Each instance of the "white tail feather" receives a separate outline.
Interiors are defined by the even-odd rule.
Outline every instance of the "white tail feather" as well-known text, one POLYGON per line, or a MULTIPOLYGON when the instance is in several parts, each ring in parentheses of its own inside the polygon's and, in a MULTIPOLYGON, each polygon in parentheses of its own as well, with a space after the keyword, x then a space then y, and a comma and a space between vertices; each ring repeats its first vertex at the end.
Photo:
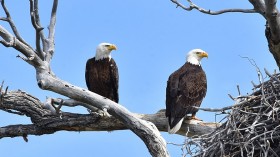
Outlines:
MULTIPOLYGON (((182 118, 171 130, 168 122, 168 131, 170 134, 174 134, 180 129, 184 118, 182 118)), ((170 120, 173 121, 173 119, 170 120)))

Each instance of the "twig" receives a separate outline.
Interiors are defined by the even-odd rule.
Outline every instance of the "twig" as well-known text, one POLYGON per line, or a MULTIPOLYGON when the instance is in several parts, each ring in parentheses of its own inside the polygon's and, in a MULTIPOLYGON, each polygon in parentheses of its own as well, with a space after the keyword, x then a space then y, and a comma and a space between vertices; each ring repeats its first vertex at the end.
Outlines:
MULTIPOLYGON (((271 32, 280 32, 280 27, 279 29, 280 22, 278 16, 279 12, 277 6, 277 0, 264 0, 265 4, 265 15, 268 25, 269 29, 270 27, 271 32)), ((280 41, 280 37, 279 37, 278 33, 271 33, 271 38, 274 42, 278 42, 280 41)))
POLYGON ((212 112, 224 112, 225 110, 229 110, 240 106, 245 104, 246 103, 250 102, 252 100, 257 98, 256 96, 253 96, 249 97, 243 97, 247 99, 239 103, 229 106, 218 109, 212 108, 208 108, 194 107, 200 110, 212 112))
POLYGON ((227 95, 231 98, 231 99, 235 101, 235 98, 230 94, 227 95))
POLYGON ((4 86, 4 81, 2 81, 0 88, 0 94, 2 92, 3 84, 4 86))
POLYGON ((32 62, 31 62, 34 58, 36 56, 31 56, 27 58, 24 57, 20 55, 17 55, 16 57, 21 59, 26 62, 30 64, 32 64, 32 62))
POLYGON ((3 95, 4 95, 2 91, 3 85, 4 85, 4 81, 2 81, 0 88, 0 106, 2 104, 3 100, 3 95))
POLYGON ((9 86, 8 85, 5 89, 4 95, 6 95, 8 91, 9 86))
POLYGON ((238 94, 240 97, 241 94, 239 85, 237 85, 238 94))
POLYGON ((265 73, 274 80, 278 82, 279 84, 280 82, 280 80, 272 75, 272 73, 271 75, 265 67, 264 69, 265 73))
POLYGON ((6 47, 10 47, 14 46, 14 41, 7 42, 4 40, 0 40, 1 45, 2 44, 6 47))
POLYGON ((258 87, 252 80, 251 83, 252 84, 254 88, 258 88, 258 87))

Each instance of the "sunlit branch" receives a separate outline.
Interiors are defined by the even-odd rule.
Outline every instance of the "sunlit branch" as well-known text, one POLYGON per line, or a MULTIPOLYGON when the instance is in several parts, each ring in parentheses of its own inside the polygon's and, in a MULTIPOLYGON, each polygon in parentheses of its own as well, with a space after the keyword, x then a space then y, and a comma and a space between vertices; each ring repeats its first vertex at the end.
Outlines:
MULTIPOLYGON (((38 0, 34 0, 34 10, 36 22, 38 26, 42 27, 40 22, 39 9, 38 4, 38 0)), ((45 41, 45 37, 43 31, 41 31, 40 34, 43 45, 43 47, 44 49, 46 45, 45 41)), ((42 50, 45 51, 45 49, 42 50)))
POLYGON ((38 54, 43 61, 44 59, 44 54, 41 48, 40 38, 41 38, 40 33, 44 28, 41 27, 37 22, 36 16, 35 13, 36 15, 35 11, 34 4, 33 0, 30 0, 30 10, 31 22, 36 32, 36 39, 35 37, 36 43, 36 50, 38 53, 38 54))
POLYGON ((48 28, 49 30, 49 35, 47 41, 48 39, 48 49, 46 58, 47 62, 48 60, 49 62, 52 57, 55 49, 54 44, 55 29, 56 19, 56 15, 58 3, 58 0, 54 0, 53 3, 53 5, 51 15, 50 23, 48 28))
POLYGON ((34 66, 34 65, 43 64, 42 61, 37 55, 34 50, 25 44, 23 43, 19 40, 3 27, 0 24, 0 36, 4 39, 3 41, 2 39, 0 43, 7 47, 12 47, 23 54, 25 57, 29 59, 28 62, 30 64, 34 66))

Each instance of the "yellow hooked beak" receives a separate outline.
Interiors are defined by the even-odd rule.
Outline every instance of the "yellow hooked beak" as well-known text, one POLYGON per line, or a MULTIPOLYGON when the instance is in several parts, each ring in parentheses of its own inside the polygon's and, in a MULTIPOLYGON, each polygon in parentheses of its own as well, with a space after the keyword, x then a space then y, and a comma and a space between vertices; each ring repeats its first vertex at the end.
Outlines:
POLYGON ((205 52, 203 52, 199 55, 201 58, 206 57, 208 58, 208 54, 205 52))
POLYGON ((116 46, 112 44, 112 46, 111 44, 108 48, 108 50, 117 50, 117 47, 116 46))

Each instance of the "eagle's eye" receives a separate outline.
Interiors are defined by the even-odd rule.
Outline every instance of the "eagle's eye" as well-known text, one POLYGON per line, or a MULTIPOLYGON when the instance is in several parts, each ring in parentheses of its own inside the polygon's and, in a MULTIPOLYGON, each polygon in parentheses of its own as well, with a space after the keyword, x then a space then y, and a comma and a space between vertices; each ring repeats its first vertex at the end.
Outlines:
POLYGON ((105 47, 109 47, 111 45, 105 45, 105 47))
POLYGON ((196 54, 200 54, 200 52, 196 52, 196 54))

